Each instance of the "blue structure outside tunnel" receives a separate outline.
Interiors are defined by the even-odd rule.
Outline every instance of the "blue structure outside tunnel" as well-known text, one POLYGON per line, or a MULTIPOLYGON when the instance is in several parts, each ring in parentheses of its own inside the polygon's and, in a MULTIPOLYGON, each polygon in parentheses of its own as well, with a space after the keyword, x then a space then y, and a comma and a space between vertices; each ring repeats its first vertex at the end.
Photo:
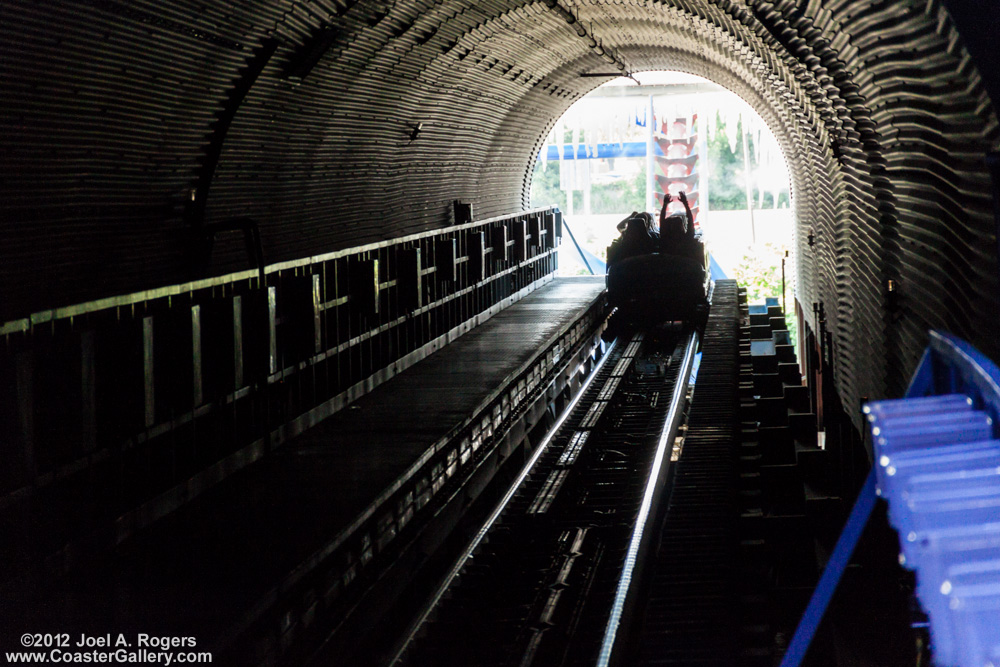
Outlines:
MULTIPOLYGON (((545 149, 545 159, 552 161, 561 159, 568 160, 602 159, 644 157, 647 153, 645 142, 624 142, 622 143, 602 143, 596 144, 596 151, 592 150, 592 145, 582 144, 568 144, 561 146, 550 145, 545 149), (560 147, 563 151, 560 157, 560 147)), ((666 157, 658 144, 654 144, 654 155, 662 157, 666 157)), ((542 158, 541 150, 538 154, 538 159, 542 158)))

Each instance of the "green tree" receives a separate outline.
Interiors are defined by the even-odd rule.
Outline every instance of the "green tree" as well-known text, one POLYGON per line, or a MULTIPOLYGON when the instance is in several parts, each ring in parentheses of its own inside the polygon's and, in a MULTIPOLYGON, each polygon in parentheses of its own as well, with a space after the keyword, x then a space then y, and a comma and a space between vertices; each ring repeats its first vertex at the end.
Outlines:
MULTIPOLYGON (((725 126, 720 117, 715 115, 716 130, 708 145, 709 160, 711 166, 709 180, 709 208, 713 210, 746 210, 747 204, 743 156, 743 144, 746 139, 742 118, 738 120, 736 150, 731 152, 725 126)), ((765 190, 760 208, 775 208, 774 194, 765 190)), ((789 192, 785 189, 778 193, 777 207, 789 205, 789 192)), ((756 154, 753 142, 749 142, 748 157, 751 165, 756 163, 756 154)), ((758 191, 754 191, 755 207, 760 195, 758 191)))
MULTIPOLYGON (((752 304, 764 304, 766 297, 777 297, 780 304, 782 288, 781 261, 787 249, 783 246, 768 243, 752 252, 750 248, 740 261, 735 271, 735 277, 739 284, 747 288, 747 303, 752 304)), ((788 311, 784 313, 786 323, 793 345, 797 345, 797 324, 794 312, 794 297, 790 266, 786 264, 785 303, 788 311)))
POLYGON ((531 207, 536 208, 556 205, 564 212, 567 208, 566 193, 559 188, 561 163, 557 161, 549 162, 543 171, 540 159, 535 165, 531 189, 531 207))
MULTIPOLYGON (((645 203, 645 173, 639 172, 633 178, 608 184, 591 186, 591 213, 596 214, 627 214, 635 210, 643 210, 645 203)), ((558 206, 562 211, 567 211, 567 193, 559 188, 561 163, 557 161, 548 163, 543 172, 540 161, 536 163, 532 181, 531 198, 532 207, 558 206)), ((574 200, 573 210, 579 212, 583 210, 583 192, 578 190, 573 192, 574 200)))
POLYGON ((623 180, 610 184, 593 186, 591 192, 591 209, 593 214, 620 214, 625 215, 633 211, 643 210, 645 206, 645 175, 642 171, 629 180, 623 180))
MULTIPOLYGON (((708 142, 709 164, 711 165, 709 175, 709 210, 746 210, 747 206, 743 164, 743 146, 744 136, 742 118, 738 124, 738 138, 735 152, 731 151, 725 126, 717 113, 715 120, 716 125, 714 135, 708 142)), ((752 143, 750 155, 753 159, 752 143)))

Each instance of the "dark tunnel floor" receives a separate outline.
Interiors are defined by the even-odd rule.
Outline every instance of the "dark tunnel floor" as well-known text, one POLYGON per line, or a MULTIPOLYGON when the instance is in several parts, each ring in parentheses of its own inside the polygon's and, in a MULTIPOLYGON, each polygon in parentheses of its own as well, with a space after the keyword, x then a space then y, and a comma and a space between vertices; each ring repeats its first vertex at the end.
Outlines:
POLYGON ((221 646, 251 625, 313 561, 323 556, 349 531, 355 519, 372 512, 382 494, 408 475, 425 452, 448 437, 539 353, 580 319, 604 293, 604 277, 559 279, 534 292, 297 438, 263 460, 226 480, 120 548, 113 556, 45 592, 43 600, 5 604, 6 623, 11 631, 118 633, 132 632, 195 637, 200 648, 221 646))

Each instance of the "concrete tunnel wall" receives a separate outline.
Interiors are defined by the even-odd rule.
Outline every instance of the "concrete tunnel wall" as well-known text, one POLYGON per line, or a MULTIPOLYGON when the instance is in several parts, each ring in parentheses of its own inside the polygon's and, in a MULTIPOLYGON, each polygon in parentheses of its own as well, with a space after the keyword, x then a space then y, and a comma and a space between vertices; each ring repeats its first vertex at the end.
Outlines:
POLYGON ((996 228, 984 155, 998 144, 997 118, 984 84, 941 1, 653 1, 289 0, 197 2, 190 0, 9 0, 0 5, 4 79, 4 210, 0 227, 0 323, 38 311, 246 268, 248 259, 240 234, 219 232, 210 258, 196 253, 197 228, 244 217, 258 222, 268 264, 450 225, 452 199, 473 203, 477 219, 511 213, 527 206, 534 157, 554 122, 573 102, 607 79, 580 75, 672 69, 708 77, 745 98, 767 121, 783 148, 792 176, 796 219, 797 297, 813 330, 819 328, 810 306, 822 301, 833 338, 837 385, 844 402, 901 393, 932 327, 951 329, 996 358, 1000 349, 995 327, 998 304, 996 228))

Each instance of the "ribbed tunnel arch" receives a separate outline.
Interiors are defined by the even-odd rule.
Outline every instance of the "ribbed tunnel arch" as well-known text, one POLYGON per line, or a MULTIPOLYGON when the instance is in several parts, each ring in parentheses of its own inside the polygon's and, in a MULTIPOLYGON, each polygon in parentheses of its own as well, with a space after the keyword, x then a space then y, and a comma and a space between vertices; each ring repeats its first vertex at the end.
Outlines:
POLYGON ((838 385, 845 403, 900 392, 931 327, 951 329, 995 356, 1000 347, 991 329, 998 309, 996 239, 984 155, 997 143, 997 119, 982 82, 944 6, 938 0, 794 2, 678 0, 667 2, 404 0, 282 0, 210 3, 97 0, 77 3, 13 0, 0 7, 5 60, 5 210, 0 239, 5 248, 0 319, 9 320, 50 308, 242 269, 247 261, 240 236, 220 235, 207 262, 192 250, 192 228, 243 217, 258 221, 267 262, 282 261, 449 225, 452 200, 471 202, 479 219, 526 208, 533 160, 554 122, 571 104, 604 80, 579 75, 673 69, 707 77, 745 98, 771 127, 788 161, 796 201, 798 299, 814 332, 820 328, 811 306, 822 302, 832 340, 838 385), (205 220, 190 217, 191 197, 205 198, 205 220), (205 180, 212 150, 220 152, 213 178, 205 180), (232 122, 224 132, 218 119, 229 114, 232 122), (255 56, 264 67, 251 77, 255 56), (273 56, 259 55, 274 40, 273 56))

